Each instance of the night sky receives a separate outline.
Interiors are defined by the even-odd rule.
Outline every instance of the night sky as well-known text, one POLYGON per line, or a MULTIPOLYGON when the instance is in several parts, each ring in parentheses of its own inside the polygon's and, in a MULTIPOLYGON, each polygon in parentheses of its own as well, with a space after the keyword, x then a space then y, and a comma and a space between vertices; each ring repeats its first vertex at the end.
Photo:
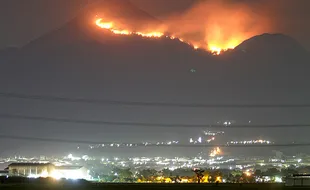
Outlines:
MULTIPOLYGON (((263 47, 252 54, 235 54, 231 56, 215 58, 205 52, 194 52, 185 45, 169 41, 156 41, 122 37, 118 45, 114 45, 113 40, 103 45, 98 43, 81 40, 67 46, 61 43, 66 40, 57 41, 46 49, 45 42, 54 42, 58 34, 64 39, 73 39, 81 33, 74 31, 77 23, 64 24, 72 19, 91 1, 82 0, 0 0, 0 49, 12 46, 19 47, 60 27, 64 26, 60 32, 41 39, 21 50, 21 55, 11 62, 0 64, 0 83, 2 92, 14 92, 31 95, 70 97, 82 97, 92 99, 156 102, 212 104, 222 103, 235 104, 309 104, 310 91, 307 85, 308 78, 307 52, 299 51, 301 47, 289 38, 280 36, 280 42, 284 39, 284 44, 289 46, 289 52, 281 53, 282 45, 263 47), (278 50, 272 47, 278 47, 281 54, 272 55, 278 50), (134 44, 125 44, 126 39, 134 44)), ((310 108, 293 109, 283 108, 241 109, 219 108, 215 109, 195 108, 120 106, 63 102, 40 101, 0 97, 0 114, 16 114, 34 116, 92 120, 152 123, 193 124, 207 124, 232 120, 242 124, 251 122, 257 124, 310 123, 308 115, 310 108)), ((46 138, 57 138, 102 141, 125 141, 136 142, 149 140, 188 139, 189 136, 197 137, 202 132, 203 128, 158 128, 150 127, 85 125, 80 123, 63 123, 1 118, 1 133, 46 138)), ((258 17, 269 24, 267 33, 284 33, 298 40, 300 44, 308 50, 310 49, 309 0, 222 0, 230 6, 237 3, 247 7, 258 17)), ((307 128, 290 128, 282 129, 275 128, 267 130, 249 129, 228 129, 229 140, 240 139, 263 138, 276 139, 284 143, 290 143, 297 139, 303 142, 307 141, 309 132, 307 128)), ((204 1, 194 0, 132 0, 130 1, 151 15, 163 20, 185 12, 193 6, 204 1)), ((47 142, 39 143, 35 142, 0 139, 0 155, 23 154, 61 154, 76 146, 69 147, 47 142)), ((270 42, 267 35, 262 44, 270 42)))

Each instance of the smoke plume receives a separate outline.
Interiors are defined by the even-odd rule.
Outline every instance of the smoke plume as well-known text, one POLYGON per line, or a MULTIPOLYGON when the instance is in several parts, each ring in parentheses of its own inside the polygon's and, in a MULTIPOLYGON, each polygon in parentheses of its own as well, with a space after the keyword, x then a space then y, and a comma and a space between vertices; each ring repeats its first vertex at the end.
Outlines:
POLYGON ((233 48, 245 40, 251 37, 262 33, 269 32, 269 24, 267 19, 254 12, 254 10, 248 5, 225 0, 218 0, 216 1, 205 1, 197 3, 182 14, 178 14, 172 15, 164 19, 164 30, 173 34, 181 37, 200 47, 202 47, 216 51, 220 50, 233 48))

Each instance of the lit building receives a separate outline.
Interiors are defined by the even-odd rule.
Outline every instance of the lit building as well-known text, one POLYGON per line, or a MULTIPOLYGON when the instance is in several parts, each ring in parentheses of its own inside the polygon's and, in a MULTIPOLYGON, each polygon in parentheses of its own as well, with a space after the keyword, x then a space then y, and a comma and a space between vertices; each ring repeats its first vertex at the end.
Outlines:
POLYGON ((56 166, 50 163, 13 163, 8 166, 9 174, 11 176, 20 176, 33 178, 44 177, 51 177, 57 179, 65 178, 68 179, 90 179, 89 173, 87 169, 81 166, 56 166))
POLYGON ((90 179, 89 173, 87 169, 85 167, 81 166, 56 166, 54 171, 53 172, 51 177, 55 178, 56 179, 66 178, 67 179, 90 179))
POLYGON ((25 176, 23 177, 34 176, 47 177, 55 170, 55 166, 53 164, 47 163, 13 163, 8 166, 10 176, 25 176))

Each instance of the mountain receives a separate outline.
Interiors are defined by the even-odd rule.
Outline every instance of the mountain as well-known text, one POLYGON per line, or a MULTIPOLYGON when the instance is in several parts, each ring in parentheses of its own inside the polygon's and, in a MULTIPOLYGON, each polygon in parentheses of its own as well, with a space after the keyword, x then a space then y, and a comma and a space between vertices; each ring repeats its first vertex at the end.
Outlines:
POLYGON ((289 36, 282 34, 270 34, 266 33, 264 34, 255 36, 243 42, 234 49, 236 51, 242 51, 248 53, 272 54, 291 54, 297 52, 301 53, 298 55, 302 55, 307 53, 307 51, 294 39, 289 36))
POLYGON ((130 1, 126 0, 98 0, 91 4, 82 11, 81 11, 77 17, 70 21, 60 28, 53 31, 33 41, 26 45, 23 49, 27 50, 32 49, 37 47, 41 50, 55 48, 57 49, 60 46, 76 46, 81 44, 79 43, 85 43, 92 42, 97 35, 99 35, 95 33, 98 32, 94 26, 96 16, 99 16, 109 20, 117 21, 121 23, 126 21, 127 26, 137 30, 146 23, 151 23, 158 24, 159 21, 142 10, 133 5, 130 1))
MULTIPOLYGON (((294 40, 288 36, 280 34, 265 34, 246 40, 233 50, 220 56, 213 56, 206 52, 194 50, 189 46, 176 40, 171 40, 166 38, 156 39, 148 39, 137 36, 116 36, 110 32, 101 30, 94 26, 95 15, 105 16, 105 18, 115 17, 119 20, 126 20, 131 27, 138 27, 134 24, 143 22, 154 23, 159 21, 126 0, 102 0, 90 5, 74 19, 60 28, 45 35, 31 42, 20 49, 11 63, 6 65, 1 69, 3 78, 9 78, 15 75, 14 80, 22 80, 15 83, 16 87, 11 83, 6 91, 18 91, 18 86, 25 87, 27 82, 46 81, 39 89, 43 88, 48 92, 55 92, 84 83, 89 92, 99 88, 92 89, 88 84, 104 84, 99 81, 104 80, 107 97, 123 99, 118 92, 116 97, 113 91, 116 85, 118 89, 125 89, 132 85, 132 97, 139 97, 138 94, 149 94, 143 98, 160 96, 154 95, 162 90, 170 94, 183 94, 180 100, 189 102, 188 96, 196 96, 195 100, 204 102, 206 96, 209 100, 220 101, 225 100, 225 90, 230 88, 237 93, 241 90, 247 91, 255 86, 250 99, 255 99, 257 90, 267 88, 271 89, 275 86, 291 84, 296 88, 292 81, 299 80, 302 85, 307 75, 305 68, 309 68, 309 54, 294 40), (293 80, 286 76, 294 76, 293 80)), ((240 99, 235 95, 232 99, 240 99)))
MULTIPOLYGON (((2 92, 17 92, 25 94, 117 100, 159 102, 221 104, 280 104, 309 103, 310 90, 307 88, 309 79, 309 54, 298 43, 287 36, 279 34, 265 34, 248 39, 233 50, 219 56, 214 56, 202 50, 196 51, 188 45, 179 41, 165 38, 155 39, 144 38, 137 36, 117 36, 94 26, 94 20, 95 14, 103 14, 107 17, 117 17, 121 21, 126 19, 132 28, 139 27, 145 22, 157 23, 158 21, 126 0, 107 0, 98 2, 89 7, 74 19, 63 26, 31 42, 14 53, 13 59, 0 64, 0 84, 2 92)), ((212 110, 169 108, 152 108, 121 106, 113 106, 60 103, 49 103, 37 101, 24 101, 11 99, 7 101, 1 100, 0 113, 15 113, 53 117, 92 119, 97 120, 166 123, 212 123, 219 120, 230 119, 240 121, 251 120, 263 123, 297 123, 309 122, 305 116, 304 112, 281 110, 275 112, 256 109, 246 110, 217 109, 212 110)), ((90 138, 107 139, 112 138, 110 133, 118 133, 119 129, 100 126, 105 132, 87 126, 87 131, 76 126, 80 125, 32 122, 6 121, 2 125, 23 126, 31 126, 31 130, 25 130, 5 131, 9 134, 15 132, 31 136, 34 129, 41 134, 67 138, 66 133, 72 134, 80 130, 83 139, 90 138), (58 126, 64 127, 59 131, 58 126), (45 127, 43 131, 41 126, 45 127)), ((134 138, 139 134, 141 138, 147 138, 141 132, 148 133, 151 129, 135 129, 120 128, 125 134, 134 138)), ((183 135, 188 135, 192 129, 180 132, 175 129, 164 129, 166 133, 174 136, 183 135)), ((236 135, 257 135, 254 130, 246 132, 230 131, 236 135)), ((269 130, 269 135, 282 135, 279 131, 269 130)), ((154 129, 154 134, 160 130, 154 129)))
POLYGON ((5 64, 1 70, 1 74, 2 79, 13 78, 12 83, 3 85, 3 91, 28 91, 27 86, 31 85, 34 91, 29 93, 49 92, 54 93, 66 91, 70 88, 72 92, 78 92, 82 83, 84 83, 86 88, 85 92, 92 92, 99 89, 107 93, 107 98, 112 97, 122 99, 119 92, 112 90, 114 88, 121 89, 125 89, 132 85, 132 89, 137 88, 138 91, 132 90, 134 94, 138 93, 151 93, 159 90, 157 85, 163 84, 163 90, 171 91, 170 86, 179 85, 183 86, 182 76, 191 77, 191 69, 198 67, 206 60, 210 62, 214 59, 211 55, 202 51, 196 51, 188 45, 177 40, 171 40, 166 38, 156 39, 148 39, 137 36, 117 36, 107 31, 100 29, 94 25, 94 15, 101 14, 93 10, 108 10, 108 17, 110 13, 117 17, 125 18, 134 23, 132 27, 135 27, 136 18, 142 22, 157 22, 157 20, 134 6, 126 0, 104 0, 91 5, 77 17, 60 28, 45 35, 31 42, 19 50, 18 55, 11 63, 5 64), (175 76, 172 75, 181 71, 181 75, 175 76), (99 85, 94 89, 94 84, 99 85), (92 84, 87 85, 88 81, 92 84), (110 83, 106 81, 114 81, 110 83))
POLYGON ((306 80, 307 76, 304 68, 309 68, 309 64, 310 56, 309 52, 303 47, 296 40, 289 36, 282 34, 270 34, 266 33, 264 34, 255 36, 251 38, 246 40, 239 45, 231 52, 232 54, 228 59, 234 59, 241 63, 243 68, 245 64, 249 67, 247 71, 252 71, 252 76, 257 77, 255 78, 263 77, 264 79, 268 79, 274 83, 277 81, 283 85, 291 83, 299 77, 301 81, 306 80), (290 78, 289 76, 295 77, 295 79, 290 78))

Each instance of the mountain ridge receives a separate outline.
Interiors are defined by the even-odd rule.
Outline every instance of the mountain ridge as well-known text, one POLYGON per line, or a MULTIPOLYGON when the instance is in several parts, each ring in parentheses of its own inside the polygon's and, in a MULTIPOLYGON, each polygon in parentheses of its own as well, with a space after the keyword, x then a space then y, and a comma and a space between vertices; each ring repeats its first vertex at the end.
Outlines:
POLYGON ((133 25, 133 27, 141 26, 141 22, 159 22, 159 21, 147 13, 133 5, 130 1, 126 0, 99 0, 92 3, 82 10, 77 16, 60 27, 52 31, 33 40, 29 43, 22 47, 22 49, 29 48, 35 46, 55 46, 63 44, 63 45, 72 44, 80 42, 86 42, 93 41, 96 35, 94 27, 95 17, 101 15, 110 18, 112 17, 117 18, 128 19, 129 21, 133 20, 137 21, 137 18, 141 18, 141 21, 133 25), (127 16, 131 14, 131 18, 127 16))
POLYGON ((266 50, 267 52, 272 50, 281 49, 286 52, 294 51, 299 51, 303 53, 306 53, 307 51, 298 41, 291 37, 287 35, 279 33, 262 33, 264 34, 257 35, 245 40, 235 48, 233 48, 237 51, 247 51, 245 52, 254 51, 261 51, 266 50))
MULTIPOLYGON (((286 88, 299 88, 295 91, 303 91, 307 94, 307 90, 303 87, 308 80, 307 73, 309 57, 307 53, 303 54, 295 46, 288 52, 272 48, 266 51, 264 47, 252 52, 248 50, 242 51, 245 45, 256 48, 262 39, 263 43, 268 44, 269 37, 278 39, 279 35, 265 34, 247 40, 234 49, 217 56, 203 50, 196 50, 185 43, 167 38, 154 39, 137 36, 118 36, 97 27, 93 24, 92 9, 88 9, 59 29, 41 37, 21 48, 10 62, 2 65, 0 73, 3 89, 10 92, 19 89, 50 92, 83 93, 78 90, 83 88, 90 92, 94 92, 102 88, 102 95, 108 99, 122 99, 122 95, 127 93, 129 97, 160 97, 164 95, 155 95, 161 92, 171 98, 178 94, 178 98, 183 99, 193 98, 202 101, 206 99, 217 101, 228 99, 243 99, 247 97, 251 99, 262 97, 257 95, 263 92, 270 93, 265 98, 282 94, 286 88), (226 89, 230 89, 232 95, 226 94, 226 89), (4 82, 9 80, 11 81, 10 85, 4 82), (237 93, 245 97, 240 98, 237 93)), ((280 36, 284 43, 293 44, 289 37, 280 36)))

